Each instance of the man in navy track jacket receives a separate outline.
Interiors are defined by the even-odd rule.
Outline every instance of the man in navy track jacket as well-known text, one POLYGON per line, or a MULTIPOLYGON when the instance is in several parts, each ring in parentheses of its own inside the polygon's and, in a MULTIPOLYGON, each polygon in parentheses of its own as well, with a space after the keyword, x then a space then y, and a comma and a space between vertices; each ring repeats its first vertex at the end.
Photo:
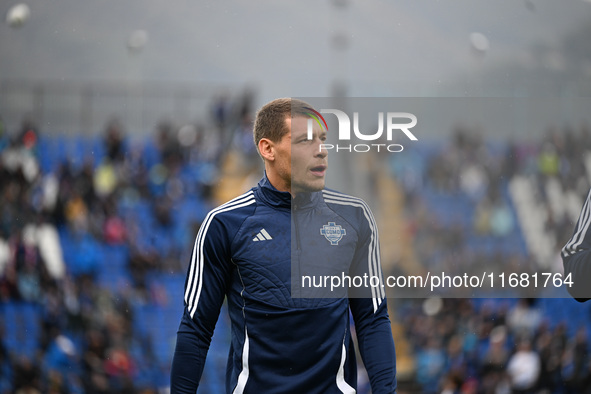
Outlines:
POLYGON ((372 213, 363 200, 324 189, 328 153, 322 146, 327 134, 316 121, 311 134, 307 130, 311 107, 304 102, 290 98, 273 100, 257 112, 254 128, 255 143, 265 164, 265 175, 258 185, 246 193, 212 210, 204 220, 195 241, 185 286, 185 308, 179 328, 171 375, 171 393, 196 393, 221 305, 226 297, 232 325, 232 338, 227 366, 226 393, 354 393, 357 385, 355 353, 349 319, 353 316, 360 353, 367 371, 373 393, 391 393, 396 391, 396 370, 395 353, 381 271, 377 228, 372 213), (355 297, 345 289, 326 296, 326 289, 314 288, 300 278, 318 273, 341 274, 360 277, 368 275, 379 279, 378 286, 366 286, 355 297))

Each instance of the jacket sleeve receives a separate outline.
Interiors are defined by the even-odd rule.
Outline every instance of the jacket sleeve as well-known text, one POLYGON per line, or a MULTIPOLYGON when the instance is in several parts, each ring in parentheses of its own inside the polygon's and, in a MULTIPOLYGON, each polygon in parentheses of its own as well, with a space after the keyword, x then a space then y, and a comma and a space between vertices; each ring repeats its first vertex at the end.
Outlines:
POLYGON ((363 225, 361 229, 359 242, 351 268, 351 274, 361 276, 368 275, 368 286, 362 289, 365 294, 356 291, 354 294, 350 293, 350 307, 354 319, 360 353, 369 377, 373 394, 384 393, 394 393, 396 389, 396 360, 395 349, 387 307, 380 259, 378 233, 374 218, 368 208, 362 220, 363 225))
POLYGON ((171 393, 195 393, 204 368, 206 356, 210 345, 214 330, 232 273, 232 266, 230 254, 230 239, 221 221, 210 213, 203 223, 198 233, 194 246, 185 284, 184 302, 185 308, 177 335, 177 340, 171 368, 171 393))
POLYGON ((581 302, 591 299, 591 259, 591 231, 589 231, 591 220, 591 191, 590 191, 584 204, 571 239, 566 243, 561 252, 564 268, 565 279, 569 279, 573 282, 572 286, 567 286, 569 293, 577 300, 581 302), (570 278, 567 277, 570 273, 570 278))

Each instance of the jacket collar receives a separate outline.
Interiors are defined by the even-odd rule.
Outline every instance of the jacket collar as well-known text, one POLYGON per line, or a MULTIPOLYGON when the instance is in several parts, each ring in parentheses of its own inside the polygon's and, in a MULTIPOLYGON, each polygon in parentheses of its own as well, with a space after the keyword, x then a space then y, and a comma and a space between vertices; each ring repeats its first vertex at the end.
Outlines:
POLYGON ((301 209, 309 208, 317 204, 319 199, 321 199, 321 192, 311 192, 299 193, 294 199, 289 192, 283 192, 276 189, 270 182, 267 177, 266 172, 264 176, 258 184, 257 193, 258 198, 268 205, 278 208, 292 208, 300 210, 301 209))
POLYGON ((266 172, 264 176, 258 184, 258 187, 256 193, 258 198, 264 203, 273 207, 280 208, 291 208, 291 194, 288 192, 283 192, 276 189, 270 182, 267 177, 266 172))
POLYGON ((317 205, 318 202, 321 197, 322 192, 303 192, 305 193, 300 193, 296 195, 296 197, 292 199, 292 209, 297 210, 309 209, 317 205))

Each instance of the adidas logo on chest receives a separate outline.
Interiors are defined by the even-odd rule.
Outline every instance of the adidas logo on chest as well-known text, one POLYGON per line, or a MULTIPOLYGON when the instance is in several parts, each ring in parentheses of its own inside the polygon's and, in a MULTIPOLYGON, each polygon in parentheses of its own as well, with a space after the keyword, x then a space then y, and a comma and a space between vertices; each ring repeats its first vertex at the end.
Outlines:
POLYGON ((256 236, 251 240, 255 242, 264 241, 269 241, 273 239, 271 235, 263 228, 256 234, 256 236))

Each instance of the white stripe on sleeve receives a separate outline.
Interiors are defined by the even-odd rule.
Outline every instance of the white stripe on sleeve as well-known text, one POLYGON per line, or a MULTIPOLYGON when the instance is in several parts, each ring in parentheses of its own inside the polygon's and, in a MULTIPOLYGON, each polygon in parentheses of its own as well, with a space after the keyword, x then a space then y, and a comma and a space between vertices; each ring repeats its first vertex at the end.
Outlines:
POLYGON ((202 224, 195 241, 192 255, 191 264, 189 270, 189 275, 185 292, 185 302, 189 308, 191 317, 193 317, 198 304, 203 282, 203 246, 206 235, 213 218, 219 213, 237 209, 255 203, 256 201, 252 192, 250 191, 216 208, 209 213, 202 224))
POLYGON ((371 286, 372 297, 374 308, 374 314, 385 297, 385 292, 383 284, 383 280, 380 263, 379 238, 378 229, 371 211, 365 202, 361 199, 344 195, 326 190, 323 191, 325 202, 330 203, 353 206, 362 208, 365 217, 369 224, 371 231, 370 245, 368 251, 368 267, 370 276, 377 276, 379 280, 378 288, 371 286))

